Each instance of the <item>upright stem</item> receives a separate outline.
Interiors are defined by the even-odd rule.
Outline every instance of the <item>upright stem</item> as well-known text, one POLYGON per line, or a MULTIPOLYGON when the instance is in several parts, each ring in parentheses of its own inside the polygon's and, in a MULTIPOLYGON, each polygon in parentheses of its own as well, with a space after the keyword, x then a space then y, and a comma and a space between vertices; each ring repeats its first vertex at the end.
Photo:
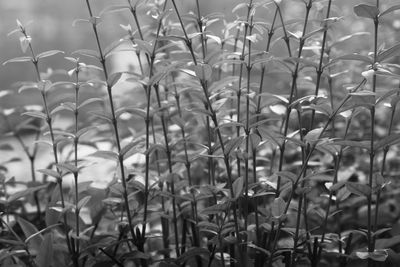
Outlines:
MULTIPOLYGON (((130 232, 133 238, 135 237, 135 233, 130 210, 129 205, 128 193, 126 177, 125 176, 124 159, 123 155, 120 154, 121 150, 121 144, 119 134, 118 123, 118 119, 116 116, 112 91, 112 86, 109 82, 108 77, 109 79, 108 71, 106 65, 106 60, 104 55, 102 49, 96 24, 93 22, 92 27, 96 41, 100 57, 100 61, 103 71, 104 77, 107 85, 107 90, 110 106, 112 126, 113 126, 118 155, 118 164, 120 168, 123 191, 122 193, 124 201, 124 206, 127 213, 127 218, 130 232)), ((86 0, 88 11, 91 18, 93 18, 93 15, 89 1, 90 0, 86 0)), ((148 266, 145 260, 142 260, 142 265, 148 266)))

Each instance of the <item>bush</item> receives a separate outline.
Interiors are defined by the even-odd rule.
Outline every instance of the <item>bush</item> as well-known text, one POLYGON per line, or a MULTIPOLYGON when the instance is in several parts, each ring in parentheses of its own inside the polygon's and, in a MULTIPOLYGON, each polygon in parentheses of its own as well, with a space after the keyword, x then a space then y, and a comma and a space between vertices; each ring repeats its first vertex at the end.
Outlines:
MULTIPOLYGON (((71 70, 42 72, 46 58, 65 53, 56 49, 37 54, 27 27, 17 20, 18 27, 10 35, 18 34, 22 51, 28 55, 7 60, 4 65, 23 62, 30 63, 37 75, 34 82, 20 82, 16 91, 23 95, 27 89, 36 89, 43 105, 1 110, 6 134, 14 137, 21 146, 30 164, 31 181, 17 181, 7 169, 7 164, 21 158, 6 158, 1 165, 1 228, 0 263, 5 266, 297 266, 397 265, 399 242, 397 164, 399 135, 396 123, 396 107, 400 96, 398 55, 400 46, 392 37, 397 24, 391 18, 400 6, 386 3, 362 4, 354 6, 355 20, 344 20, 332 0, 275 1, 249 0, 232 8, 237 20, 228 23, 220 13, 202 14, 200 0, 194 0, 196 9, 184 15, 177 1, 127 1, 126 5, 111 5, 98 15, 93 14, 90 0, 85 1, 90 18, 77 20, 76 25, 92 28, 95 50, 82 49, 65 56, 71 70), (130 12, 133 25, 120 25, 127 35, 107 46, 103 46, 100 23, 113 23, 102 19, 106 13, 130 12), (114 169, 91 178, 105 180, 106 186, 96 187, 82 173, 95 158, 114 169), (136 59, 129 71, 114 71, 110 63, 112 57, 122 53, 136 59), (42 152, 53 154, 47 168, 37 170, 36 161, 42 152), (372 32, 348 32, 349 23, 364 23, 372 32), (301 19, 287 19, 285 12, 297 14, 301 19)), ((0 150, 16 149, 6 142, 0 150)), ((2 97, 15 91, 3 91, 2 97)))

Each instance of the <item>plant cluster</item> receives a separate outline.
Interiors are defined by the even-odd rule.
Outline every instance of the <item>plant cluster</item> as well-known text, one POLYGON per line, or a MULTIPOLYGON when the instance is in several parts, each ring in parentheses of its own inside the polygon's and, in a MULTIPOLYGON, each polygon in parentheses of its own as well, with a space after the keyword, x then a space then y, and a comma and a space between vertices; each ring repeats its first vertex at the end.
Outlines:
MULTIPOLYGON (((0 222, 0 260, 1 266, 240 266, 372 266, 396 264, 400 247, 399 212, 395 202, 398 195, 396 158, 400 139, 396 123, 396 107, 400 99, 399 68, 395 58, 400 54, 400 43, 384 43, 385 38, 394 34, 389 25, 400 6, 387 3, 361 4, 354 6, 355 17, 370 27, 372 32, 348 32, 346 18, 341 17, 340 2, 315 0, 288 1, 247 0, 232 9, 237 18, 229 23, 221 13, 202 14, 201 1, 193 0, 195 11, 184 13, 177 0, 127 0, 125 5, 110 5, 98 15, 94 13, 90 1, 86 0, 88 19, 78 19, 74 24, 92 28, 94 50, 83 49, 64 56, 71 69, 63 72, 45 72, 45 58, 65 53, 56 49, 38 53, 27 26, 17 20, 18 28, 9 34, 18 36, 24 56, 11 59, 2 64, 30 63, 36 75, 33 82, 20 82, 17 90, 19 94, 34 88, 41 97, 42 105, 1 109, 6 134, 14 136, 30 162, 31 182, 16 181, 7 170, 7 164, 19 158, 6 159, 1 161, 0 222), (114 163, 115 170, 109 174, 106 188, 95 187, 80 175, 94 157, 114 163), (113 23, 103 16, 127 11, 132 21, 120 26, 127 34, 106 47, 102 42, 101 23, 113 23), (114 72, 108 63, 111 57, 120 51, 132 53, 138 63, 129 72, 114 72), (46 169, 36 170, 35 161, 41 146, 48 147, 53 159, 46 169), (348 43, 354 40, 370 43, 368 51, 352 51, 348 43), (115 96, 122 81, 134 89, 136 95, 115 96), (284 15, 293 6, 300 19, 291 19, 284 15), (89 155, 82 154, 84 147, 95 151, 89 155), (67 177, 72 178, 71 186, 65 183, 67 177)), ((0 150, 13 150, 9 144, 2 144, 0 150)), ((1 96, 15 92, 8 89, 1 96)))

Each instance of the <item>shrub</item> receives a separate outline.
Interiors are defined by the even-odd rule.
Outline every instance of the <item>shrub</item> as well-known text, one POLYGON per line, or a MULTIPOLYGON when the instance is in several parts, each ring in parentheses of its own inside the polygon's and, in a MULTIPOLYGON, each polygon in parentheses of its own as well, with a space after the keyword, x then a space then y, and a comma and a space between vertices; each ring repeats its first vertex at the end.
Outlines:
MULTIPOLYGON (((94 50, 82 49, 65 56, 72 68, 63 72, 41 72, 45 65, 45 58, 64 53, 58 49, 37 53, 27 27, 17 20, 18 28, 9 34, 18 34, 24 56, 8 60, 4 64, 31 62, 36 74, 35 81, 19 83, 18 93, 34 88, 42 101, 42 107, 2 110, 6 131, 17 139, 30 163, 31 181, 16 181, 7 170, 7 163, 19 158, 6 159, 1 165, 1 240, 0 261, 3 266, 247 266, 330 266, 396 264, 399 239, 396 174, 399 136, 396 123, 396 108, 399 98, 399 67, 395 60, 400 51, 400 43, 385 44, 383 40, 394 33, 390 28, 391 17, 400 7, 386 3, 360 4, 354 7, 355 19, 372 28, 372 32, 350 32, 333 0, 273 1, 249 0, 232 8, 237 20, 228 23, 220 13, 202 14, 200 0, 195 0, 195 11, 184 14, 177 1, 129 1, 124 5, 111 5, 98 15, 92 13, 92 3, 86 0, 89 19, 78 19, 75 24, 92 28, 94 50), (103 15, 130 12, 132 24, 120 25, 127 35, 107 46, 102 43, 101 23, 114 23, 103 19, 103 15), (103 173, 106 186, 97 188, 81 173, 95 157, 115 167, 111 173, 103 173), (114 54, 130 52, 137 62, 129 71, 114 72, 109 63, 114 54), (45 169, 36 170, 39 147, 47 147, 53 158, 45 169), (295 12, 301 19, 289 19, 284 12, 295 12), (133 94, 117 94, 124 84, 133 94), (351 40, 370 44, 361 44, 352 51, 351 40), (88 155, 84 154, 84 149, 93 151, 88 155), (65 180, 72 178, 70 186, 65 180)), ((13 150, 9 144, 2 144, 0 150, 13 150)))

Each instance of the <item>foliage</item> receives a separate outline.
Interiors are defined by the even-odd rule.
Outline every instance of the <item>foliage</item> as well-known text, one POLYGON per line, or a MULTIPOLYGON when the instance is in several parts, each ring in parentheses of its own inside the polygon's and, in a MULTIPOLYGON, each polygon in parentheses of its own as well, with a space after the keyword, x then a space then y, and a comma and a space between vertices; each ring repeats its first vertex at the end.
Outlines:
MULTIPOLYGON (((202 14, 199 0, 195 0, 195 11, 184 14, 176 1, 127 1, 125 5, 110 5, 98 15, 93 13, 90 1, 85 1, 90 17, 74 21, 75 26, 93 28, 93 49, 82 49, 66 55, 63 51, 53 50, 37 53, 28 27, 17 20, 17 28, 9 35, 18 35, 23 56, 10 59, 2 65, 30 63, 36 75, 35 81, 19 83, 18 94, 34 88, 43 105, 0 110, 5 122, 5 135, 11 135, 18 141, 30 163, 31 181, 17 181, 7 170, 7 164, 21 159, 13 158, 1 162, 0 264, 6 266, 295 266, 397 265, 400 239, 396 158, 400 139, 396 123, 396 109, 400 93, 398 56, 400 52, 400 43, 383 43, 390 30, 382 31, 400 6, 386 3, 360 4, 354 7, 355 21, 366 23, 372 32, 349 32, 337 6, 330 0, 277 1, 251 0, 232 8, 238 19, 227 22, 222 13, 202 14), (134 24, 120 25, 127 34, 106 47, 101 41, 101 23, 112 23, 112 16, 128 11, 134 24), (116 167, 108 174, 106 187, 98 188, 80 176, 94 157, 116 167), (132 53, 137 63, 130 71, 114 72, 108 63, 114 54, 132 53), (62 54, 70 66, 69 70, 44 73, 46 58, 62 54), (53 158, 46 169, 35 168, 39 147, 46 147, 53 158), (301 19, 290 20, 285 15, 291 4, 301 6, 296 11, 301 19), (347 44, 353 40, 372 43, 367 51, 347 44), (117 94, 123 83, 132 89, 133 95, 117 94), (81 153, 86 147, 94 152, 88 155, 81 153), (72 186, 64 181, 72 177, 72 186)), ((14 150, 13 145, 0 145, 1 151, 14 150)), ((1 97, 15 92, 11 90, 2 92, 1 97)))

